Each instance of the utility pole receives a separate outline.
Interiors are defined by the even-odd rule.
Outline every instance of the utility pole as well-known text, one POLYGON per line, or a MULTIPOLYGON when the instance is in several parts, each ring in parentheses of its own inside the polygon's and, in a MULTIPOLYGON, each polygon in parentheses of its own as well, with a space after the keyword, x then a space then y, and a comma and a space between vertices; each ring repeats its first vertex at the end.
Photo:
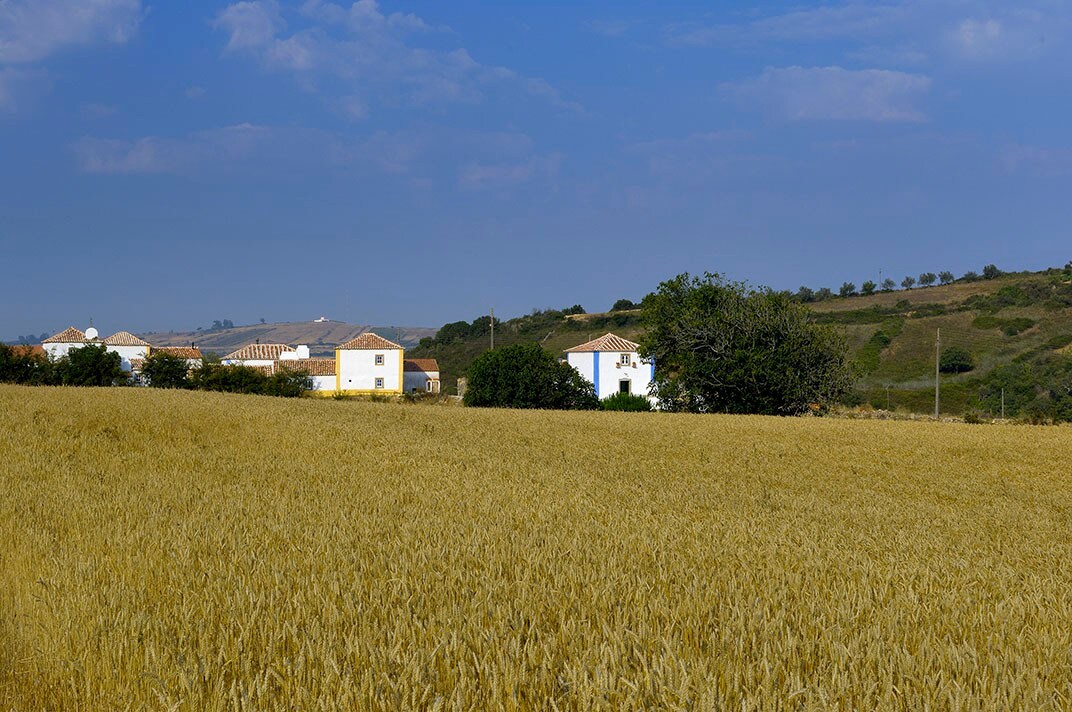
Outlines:
POLYGON ((890 412, 890 386, 886 385, 886 410, 890 412))
POLYGON ((1005 390, 1003 387, 1001 390, 1001 418, 1003 422, 1005 419, 1005 390))
POLYGON ((494 351, 494 324, 495 320, 494 315, 494 311, 493 306, 490 310, 490 349, 494 351))
POLYGON ((939 414, 940 400, 940 354, 941 350, 940 329, 936 329, 936 352, 935 375, 935 403, 934 416, 937 420, 940 416, 939 414))

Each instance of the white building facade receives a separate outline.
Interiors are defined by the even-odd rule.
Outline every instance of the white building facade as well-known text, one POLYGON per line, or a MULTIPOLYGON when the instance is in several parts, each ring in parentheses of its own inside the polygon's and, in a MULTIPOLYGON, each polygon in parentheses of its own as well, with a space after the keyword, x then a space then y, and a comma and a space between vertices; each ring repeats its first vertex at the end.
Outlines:
POLYGON ((64 357, 72 350, 89 346, 105 346, 107 351, 119 354, 122 368, 129 373, 135 370, 135 364, 140 364, 152 349, 147 342, 126 331, 120 331, 105 339, 99 339, 98 330, 91 326, 84 332, 71 327, 43 341, 42 346, 49 358, 55 360, 64 357))
POLYGON ((639 357, 638 344, 609 333, 596 339, 566 350, 566 359, 580 374, 595 386, 596 394, 600 399, 619 393, 629 393, 646 397, 654 403, 655 399, 649 392, 655 376, 655 366, 653 361, 644 361, 639 357))
POLYGON ((367 332, 339 346, 336 352, 336 392, 348 395, 399 394, 403 393, 404 375, 404 347, 371 332, 367 332))
MULTIPOLYGON (((245 346, 225 356, 220 362, 224 365, 238 365, 264 367, 272 367, 277 360, 292 358, 298 358, 298 350, 286 344, 263 344, 257 343, 245 346)), ((310 354, 305 346, 305 359, 310 354)))
POLYGON ((420 392, 425 393, 439 393, 441 385, 438 362, 434 359, 403 359, 403 388, 406 393, 420 392))
POLYGON ((121 367, 128 372, 134 372, 134 363, 140 363, 148 356, 151 347, 147 342, 126 331, 120 331, 107 338, 103 341, 109 351, 118 353, 121 358, 121 367))
POLYGON ((282 359, 274 363, 274 372, 278 373, 284 369, 304 372, 309 376, 310 384, 310 392, 317 395, 331 395, 336 389, 336 360, 329 358, 305 358, 303 359, 282 359))

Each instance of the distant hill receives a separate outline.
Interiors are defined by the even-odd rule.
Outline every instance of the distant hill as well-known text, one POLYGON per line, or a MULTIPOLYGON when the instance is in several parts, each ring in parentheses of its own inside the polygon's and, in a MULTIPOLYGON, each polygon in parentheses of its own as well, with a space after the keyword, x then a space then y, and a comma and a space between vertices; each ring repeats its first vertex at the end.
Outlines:
MULTIPOLYGON (((943 348, 957 346, 969 351, 977 366, 968 373, 942 376, 942 412, 959 415, 972 405, 984 382, 995 368, 1050 352, 1072 354, 1072 273, 1051 270, 1045 272, 1008 274, 990 280, 960 281, 945 285, 877 293, 869 296, 838 297, 808 304, 818 322, 833 324, 843 331, 860 372, 857 389, 850 401, 926 413, 933 407, 936 330, 941 330, 943 348)), ((641 334, 638 310, 574 316, 545 310, 497 324, 495 345, 533 341, 556 353, 609 331, 636 341, 641 334)), ((446 341, 427 341, 412 352, 414 356, 438 358, 445 391, 454 392, 456 380, 489 345, 488 329, 480 328, 446 341)))
POLYGON ((382 327, 352 324, 337 321, 309 322, 270 323, 238 326, 226 329, 185 332, 153 332, 137 334, 154 346, 184 346, 193 345, 207 352, 213 352, 224 355, 245 345, 258 342, 264 343, 307 344, 313 355, 332 355, 336 346, 370 330, 409 348, 415 346, 423 337, 434 336, 436 329, 421 327, 382 327))

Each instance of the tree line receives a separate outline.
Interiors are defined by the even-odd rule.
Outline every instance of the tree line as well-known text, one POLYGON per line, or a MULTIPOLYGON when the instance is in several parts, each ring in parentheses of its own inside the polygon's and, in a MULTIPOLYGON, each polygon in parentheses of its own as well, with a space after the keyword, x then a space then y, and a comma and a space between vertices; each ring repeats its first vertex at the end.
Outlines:
MULTIPOLYGON (((887 277, 878 282, 871 280, 864 281, 858 289, 855 283, 847 281, 843 283, 836 293, 831 289, 826 287, 815 289, 802 285, 796 292, 790 295, 793 300, 803 303, 821 302, 836 297, 868 296, 880 292, 893 292, 899 285, 894 279, 887 277)), ((938 284, 945 285, 955 282, 970 282, 994 279, 1004 274, 995 264, 989 264, 983 267, 981 275, 974 271, 968 271, 958 279, 952 272, 945 270, 938 272, 924 272, 917 276, 907 275, 899 283, 901 289, 910 290, 917 286, 928 287, 938 284)))

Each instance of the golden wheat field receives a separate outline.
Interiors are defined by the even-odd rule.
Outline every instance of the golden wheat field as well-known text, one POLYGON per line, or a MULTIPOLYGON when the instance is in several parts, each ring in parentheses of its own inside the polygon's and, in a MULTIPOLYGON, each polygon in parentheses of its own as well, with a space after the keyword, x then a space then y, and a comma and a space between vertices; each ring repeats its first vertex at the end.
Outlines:
POLYGON ((0 710, 26 710, 733 709, 1067 709, 1072 707, 1072 429, 651 414, 516 412, 123 389, 97 390, 0 388, 0 710))

